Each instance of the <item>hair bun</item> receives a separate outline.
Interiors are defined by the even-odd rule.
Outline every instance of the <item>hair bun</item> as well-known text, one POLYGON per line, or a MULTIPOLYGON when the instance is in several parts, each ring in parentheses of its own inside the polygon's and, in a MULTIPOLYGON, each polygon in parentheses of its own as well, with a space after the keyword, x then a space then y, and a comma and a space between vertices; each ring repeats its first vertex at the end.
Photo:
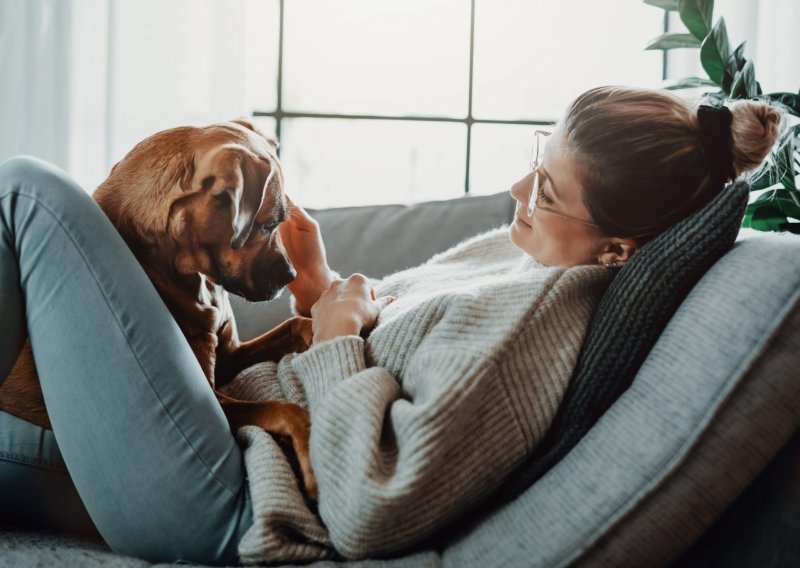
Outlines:
POLYGON ((736 177, 759 166, 768 155, 778 139, 782 130, 783 116, 782 112, 776 107, 760 101, 741 100, 730 103, 733 120, 731 126, 732 141, 733 169, 736 177))

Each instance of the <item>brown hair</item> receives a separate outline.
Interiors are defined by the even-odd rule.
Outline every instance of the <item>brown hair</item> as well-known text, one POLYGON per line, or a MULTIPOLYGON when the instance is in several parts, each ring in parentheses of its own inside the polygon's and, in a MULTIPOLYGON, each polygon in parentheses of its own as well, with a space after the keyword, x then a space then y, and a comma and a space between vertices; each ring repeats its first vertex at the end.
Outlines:
MULTIPOLYGON (((589 90, 573 101, 561 123, 566 139, 580 166, 578 174, 585 189, 584 201, 594 220, 608 236, 637 238, 642 244, 704 205, 722 190, 730 176, 714 175, 708 153, 703 148, 697 113, 698 103, 690 103, 666 91, 607 86, 589 90)), ((735 177, 760 165, 778 139, 782 124, 782 112, 766 103, 750 101, 736 101, 726 103, 732 114, 730 152, 733 162, 722 167, 735 177)))

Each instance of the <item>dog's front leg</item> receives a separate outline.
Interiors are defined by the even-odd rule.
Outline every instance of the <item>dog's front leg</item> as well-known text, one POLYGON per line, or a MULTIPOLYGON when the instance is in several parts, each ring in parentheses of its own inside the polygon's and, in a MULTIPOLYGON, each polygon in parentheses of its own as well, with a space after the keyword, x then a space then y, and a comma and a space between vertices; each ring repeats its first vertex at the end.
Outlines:
POLYGON ((219 392, 215 391, 234 434, 243 425, 256 425, 270 433, 286 437, 290 440, 295 454, 297 458, 304 486, 308 495, 311 499, 316 500, 318 491, 309 456, 310 417, 308 412, 299 406, 292 403, 277 401, 244 401, 233 398, 219 392))
POLYGON ((217 342, 216 337, 209 333, 206 338, 198 337, 187 338, 191 348, 201 366, 203 372, 212 388, 215 388, 216 375, 215 371, 216 361, 216 346, 217 342))
POLYGON ((267 332, 247 342, 230 344, 226 346, 219 344, 216 372, 217 385, 222 386, 234 379, 239 372, 257 363, 268 361, 278 362, 287 353, 299 353, 307 350, 311 344, 313 336, 311 319, 303 317, 293 317, 267 332))

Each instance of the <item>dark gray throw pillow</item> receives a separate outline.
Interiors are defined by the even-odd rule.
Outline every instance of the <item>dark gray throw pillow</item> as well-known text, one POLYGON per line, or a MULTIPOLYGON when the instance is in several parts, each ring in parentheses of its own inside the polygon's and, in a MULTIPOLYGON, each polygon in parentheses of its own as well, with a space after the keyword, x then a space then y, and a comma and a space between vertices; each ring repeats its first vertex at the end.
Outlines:
POLYGON ((705 206, 643 246, 617 274, 602 299, 592 319, 575 369, 561 405, 544 439, 494 496, 448 531, 452 537, 474 525, 488 511, 515 499, 567 454, 591 428, 599 418, 630 385, 646 357, 669 321, 689 292, 711 266, 731 248, 736 239, 748 201, 749 185, 741 181, 730 185, 705 206))

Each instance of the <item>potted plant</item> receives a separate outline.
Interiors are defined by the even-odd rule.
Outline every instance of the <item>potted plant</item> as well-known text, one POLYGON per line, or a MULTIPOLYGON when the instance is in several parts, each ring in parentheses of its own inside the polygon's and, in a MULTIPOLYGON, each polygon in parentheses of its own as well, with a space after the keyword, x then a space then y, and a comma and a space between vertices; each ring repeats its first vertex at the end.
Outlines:
MULTIPOLYGON (((765 94, 756 78, 753 62, 744 56, 745 41, 731 51, 724 18, 720 17, 712 27, 713 0, 643 0, 647 4, 668 11, 677 12, 688 32, 669 32, 651 40, 645 49, 664 51, 677 48, 699 48, 700 61, 708 78, 691 77, 672 82, 665 88, 675 90, 702 87, 716 89, 703 93, 706 97, 718 102, 731 99, 749 99, 780 103, 789 115, 800 118, 800 93, 778 92, 765 94)), ((789 231, 800 235, 800 193, 797 188, 800 174, 800 125, 792 118, 793 123, 786 129, 768 158, 765 166, 749 179, 752 191, 766 190, 748 205, 742 226, 767 231, 789 231)))

